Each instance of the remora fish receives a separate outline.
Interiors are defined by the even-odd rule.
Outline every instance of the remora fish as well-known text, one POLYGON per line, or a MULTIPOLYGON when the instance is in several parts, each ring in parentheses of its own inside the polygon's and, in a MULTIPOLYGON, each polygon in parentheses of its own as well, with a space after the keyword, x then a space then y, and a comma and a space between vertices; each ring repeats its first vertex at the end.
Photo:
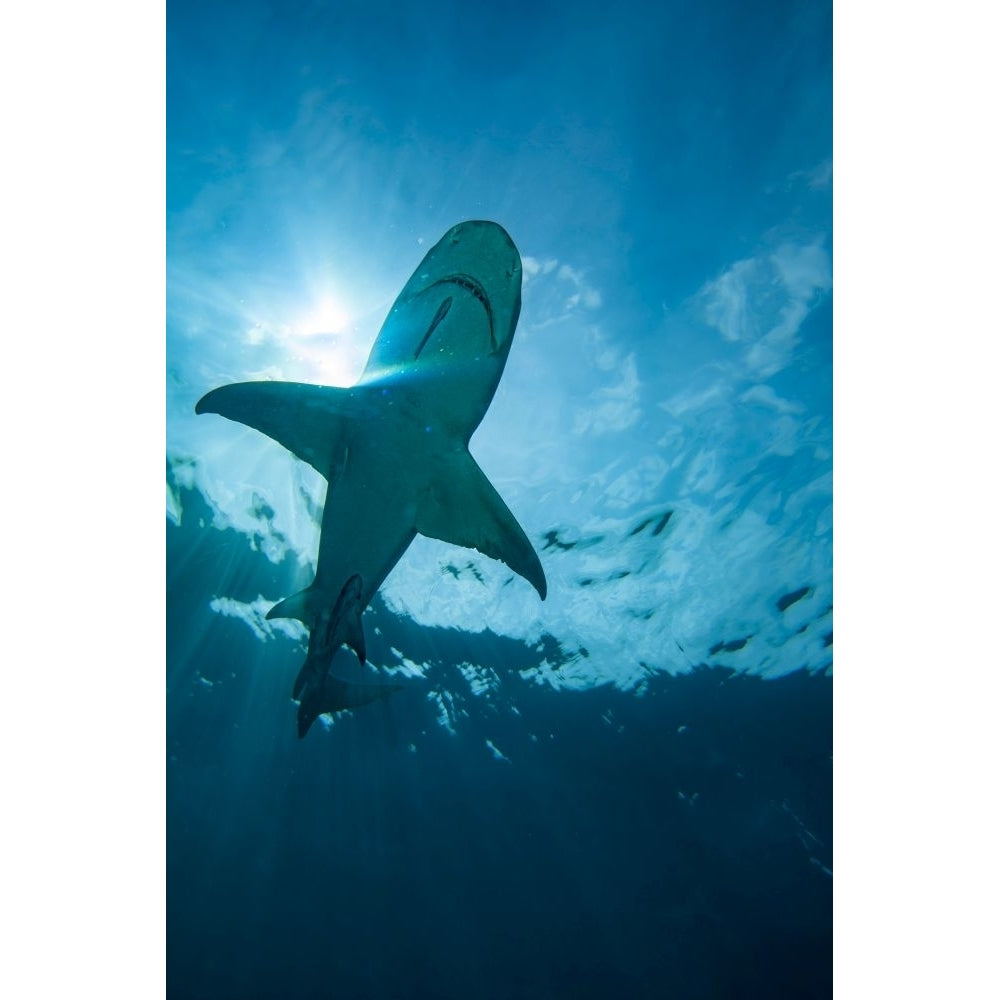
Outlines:
POLYGON ((533 585, 544 600, 547 584, 537 554, 513 515, 468 451, 469 441, 491 402, 507 360, 521 305, 521 260, 506 230, 491 221, 468 221, 451 228, 429 252, 407 282, 380 330, 360 380, 351 389, 274 381, 229 384, 209 392, 196 405, 196 413, 215 413, 259 429, 308 463, 328 480, 315 578, 308 588, 276 604, 267 616, 297 618, 314 632, 328 614, 332 642, 344 627, 331 621, 334 607, 355 575, 361 579, 349 602, 359 616, 417 533, 471 548, 502 561, 533 585))

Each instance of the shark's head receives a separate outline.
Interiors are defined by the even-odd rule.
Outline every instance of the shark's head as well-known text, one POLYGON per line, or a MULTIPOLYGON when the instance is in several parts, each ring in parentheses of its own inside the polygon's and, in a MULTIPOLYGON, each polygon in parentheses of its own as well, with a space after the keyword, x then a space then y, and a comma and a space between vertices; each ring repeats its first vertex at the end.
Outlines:
POLYGON ((452 227, 426 255, 392 306, 370 354, 362 380, 416 377, 447 378, 452 373, 466 384, 466 391, 484 397, 483 411, 491 399, 505 365, 520 310, 522 266, 519 253, 505 229, 491 221, 467 221, 452 227))

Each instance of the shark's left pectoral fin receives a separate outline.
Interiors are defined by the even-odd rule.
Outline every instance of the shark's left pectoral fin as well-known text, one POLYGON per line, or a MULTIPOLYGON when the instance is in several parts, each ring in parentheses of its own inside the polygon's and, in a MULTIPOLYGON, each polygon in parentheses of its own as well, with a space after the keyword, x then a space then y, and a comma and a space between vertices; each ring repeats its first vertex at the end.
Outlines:
POLYGON ((546 579, 538 557, 526 535, 500 496, 467 450, 463 449, 448 453, 442 460, 441 472, 422 501, 417 515, 416 528, 423 535, 461 546, 473 548, 486 555, 503 562, 533 585, 544 601, 547 590, 546 579))
POLYGON ((196 404, 195 413, 215 413, 259 430, 281 444, 299 458, 311 465, 329 481, 334 457, 342 451, 352 426, 358 420, 358 411, 351 389, 278 381, 260 381, 224 385, 207 393, 196 404))

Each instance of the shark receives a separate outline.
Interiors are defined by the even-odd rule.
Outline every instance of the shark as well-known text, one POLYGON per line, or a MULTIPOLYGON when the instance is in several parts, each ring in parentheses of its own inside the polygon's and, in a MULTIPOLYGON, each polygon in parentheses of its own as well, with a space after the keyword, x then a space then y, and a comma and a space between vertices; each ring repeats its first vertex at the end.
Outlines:
POLYGON ((357 384, 347 388, 281 381, 229 383, 210 391, 195 404, 197 414, 217 414, 261 431, 319 472, 327 481, 314 579, 305 589, 278 602, 266 617, 298 619, 310 630, 309 652, 292 690, 299 700, 298 730, 301 739, 317 715, 386 697, 396 685, 357 684, 329 675, 334 654, 345 644, 365 663, 362 613, 417 534, 472 549, 500 561, 533 586, 543 601, 548 588, 541 562, 527 535, 469 451, 469 442, 492 401, 507 361, 521 308, 522 258, 508 233, 496 222, 472 219, 452 227, 427 253, 392 304, 357 384))

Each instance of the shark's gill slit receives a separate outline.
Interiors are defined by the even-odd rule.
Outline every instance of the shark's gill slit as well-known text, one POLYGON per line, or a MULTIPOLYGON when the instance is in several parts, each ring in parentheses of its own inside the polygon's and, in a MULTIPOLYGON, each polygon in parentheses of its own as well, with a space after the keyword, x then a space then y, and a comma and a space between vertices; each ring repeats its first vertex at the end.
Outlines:
POLYGON ((428 328, 415 351, 414 356, 415 359, 419 357, 428 340, 433 332, 447 314, 452 304, 452 297, 449 296, 442 302, 428 328))

